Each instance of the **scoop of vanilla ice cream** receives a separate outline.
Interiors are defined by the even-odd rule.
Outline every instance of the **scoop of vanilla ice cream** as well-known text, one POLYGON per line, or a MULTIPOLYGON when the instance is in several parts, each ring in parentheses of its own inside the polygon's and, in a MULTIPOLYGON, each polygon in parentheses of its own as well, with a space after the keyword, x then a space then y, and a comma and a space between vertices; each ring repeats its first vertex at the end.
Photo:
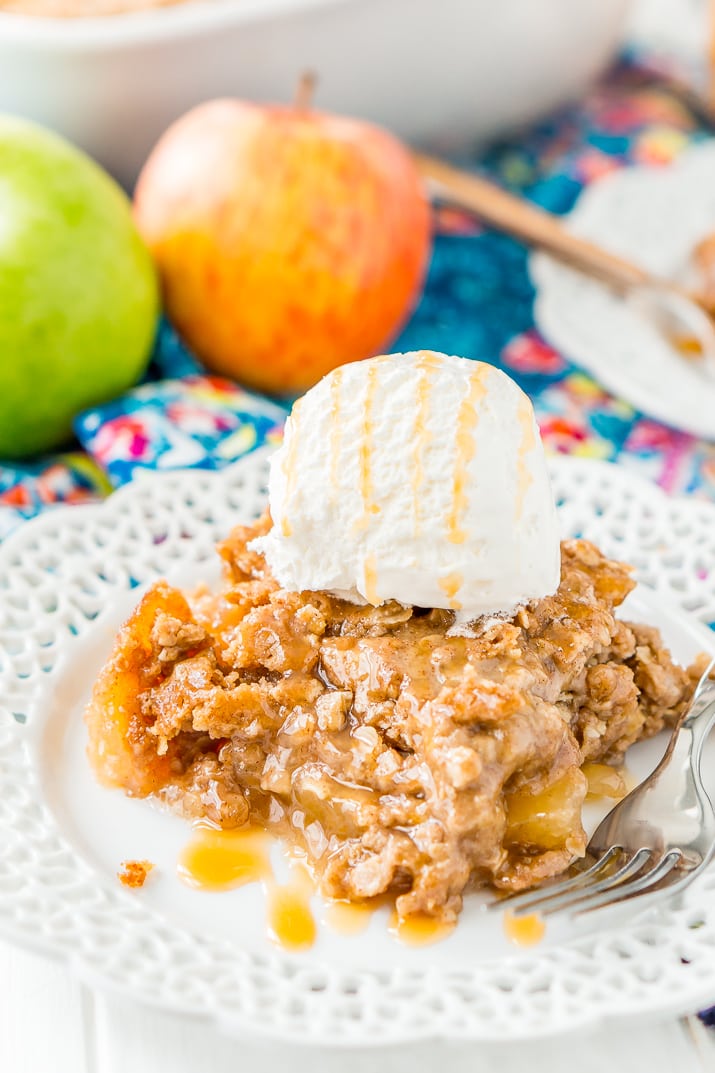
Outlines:
POLYGON ((289 590, 325 590, 355 602, 378 605, 388 600, 430 608, 454 609, 461 623, 486 615, 513 612, 518 606, 553 593, 559 584, 560 556, 556 514, 540 437, 530 400, 507 375, 487 364, 430 351, 378 357, 336 368, 296 403, 286 425, 284 442, 272 459, 269 487, 273 529, 251 545, 262 552, 279 584, 289 590))

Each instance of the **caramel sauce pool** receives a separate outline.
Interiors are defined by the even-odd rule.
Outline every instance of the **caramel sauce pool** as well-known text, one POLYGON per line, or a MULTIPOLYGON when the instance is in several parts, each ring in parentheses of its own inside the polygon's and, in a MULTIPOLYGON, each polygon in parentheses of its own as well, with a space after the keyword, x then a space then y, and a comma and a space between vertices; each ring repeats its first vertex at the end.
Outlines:
POLYGON ((269 937, 275 943, 285 949, 294 951, 309 949, 316 942, 317 930, 310 904, 310 896, 312 892, 305 889, 302 883, 295 882, 284 886, 271 885, 268 890, 268 909, 267 920, 269 937))
POLYGON ((269 939, 287 950, 301 950, 310 948, 316 939, 317 931, 309 900, 314 892, 312 881, 303 868, 296 864, 292 869, 291 881, 286 884, 278 884, 274 877, 270 860, 271 836, 263 830, 249 827, 233 831, 200 826, 196 828, 195 836, 182 853, 178 865, 179 876, 189 885, 199 889, 214 891, 229 890, 251 883, 261 882, 266 890, 267 900, 267 928, 269 939))
POLYGON ((388 928, 391 935, 406 945, 413 946, 425 946, 444 940, 454 929, 455 925, 446 923, 436 918, 420 913, 413 914, 407 917, 401 918, 393 910, 388 928))
POLYGON ((269 855, 270 849, 270 838, 264 831, 254 828, 234 830, 221 830, 202 826, 196 828, 195 836, 181 854, 178 866, 179 875, 190 886, 206 890, 226 890, 267 879, 272 875, 269 855))
MULTIPOLYGON (((225 891, 253 883, 261 883, 266 893, 266 923, 268 938, 285 950, 298 951, 309 949, 316 941, 318 930, 310 901, 316 893, 315 883, 301 861, 292 862, 289 882, 280 883, 275 879, 270 859, 270 849, 275 840, 265 830, 250 827, 237 830, 222 830, 198 825, 193 838, 180 855, 178 869, 181 879, 191 887, 208 891, 225 891)), ((390 901, 381 897, 369 903, 327 902, 320 921, 337 935, 356 935, 366 930, 375 912, 390 901)), ((393 909, 388 926, 389 934, 407 946, 424 946, 440 941, 450 934, 454 926, 421 913, 401 919, 393 909)))
POLYGON ((524 947, 536 945, 543 939, 546 929, 545 921, 536 913, 517 917, 507 910, 503 917, 503 925, 505 934, 510 941, 517 946, 524 947))

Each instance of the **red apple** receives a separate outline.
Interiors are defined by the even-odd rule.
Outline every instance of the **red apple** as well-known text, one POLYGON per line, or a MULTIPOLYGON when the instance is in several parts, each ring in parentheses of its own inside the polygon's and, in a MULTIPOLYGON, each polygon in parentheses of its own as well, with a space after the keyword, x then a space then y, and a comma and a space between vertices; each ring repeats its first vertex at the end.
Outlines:
POLYGON ((195 108, 169 128, 153 151, 139 179, 134 205, 138 226, 159 267, 167 314, 189 346, 209 368, 259 390, 291 394, 308 388, 335 366, 382 352, 408 316, 420 290, 430 248, 429 208, 410 153, 390 134, 364 122, 325 114, 300 106, 265 106, 233 100, 217 100, 195 108))

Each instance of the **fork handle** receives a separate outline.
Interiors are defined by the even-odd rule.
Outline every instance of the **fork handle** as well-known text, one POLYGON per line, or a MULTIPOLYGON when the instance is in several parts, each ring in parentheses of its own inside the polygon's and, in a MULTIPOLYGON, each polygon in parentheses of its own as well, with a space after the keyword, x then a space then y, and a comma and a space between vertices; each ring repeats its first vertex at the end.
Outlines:
POLYGON ((662 772, 667 768, 690 769, 699 776, 702 749, 715 721, 715 680, 707 680, 703 683, 699 683, 693 700, 674 726, 664 754, 657 765, 656 771, 662 772))
POLYGON ((676 727, 667 754, 675 750, 682 754, 687 749, 692 769, 699 773, 703 747, 715 723, 715 680, 709 680, 699 687, 694 702, 683 718, 681 724, 676 727))

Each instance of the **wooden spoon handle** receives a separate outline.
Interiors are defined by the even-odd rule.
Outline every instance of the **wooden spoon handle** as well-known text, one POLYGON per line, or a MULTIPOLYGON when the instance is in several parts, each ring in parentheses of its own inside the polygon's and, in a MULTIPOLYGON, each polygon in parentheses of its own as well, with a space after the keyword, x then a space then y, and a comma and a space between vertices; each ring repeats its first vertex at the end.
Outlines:
POLYGON ((483 178, 461 170, 429 156, 416 154, 414 158, 418 169, 424 180, 437 191, 447 196, 448 200, 477 214, 483 221, 531 245, 544 249, 559 259, 616 287, 621 291, 646 284, 661 285, 652 275, 643 269, 593 244, 570 233, 556 216, 509 193, 483 178))

